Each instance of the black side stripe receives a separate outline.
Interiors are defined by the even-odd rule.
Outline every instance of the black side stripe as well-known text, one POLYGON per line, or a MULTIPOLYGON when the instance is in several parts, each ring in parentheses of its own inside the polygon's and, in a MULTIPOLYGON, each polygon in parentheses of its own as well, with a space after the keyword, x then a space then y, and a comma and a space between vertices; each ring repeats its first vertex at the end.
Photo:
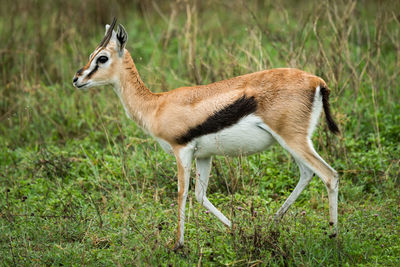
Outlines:
POLYGON ((215 133, 236 123, 243 117, 255 112, 257 108, 257 103, 254 96, 248 97, 245 94, 233 103, 216 112, 199 125, 195 127, 189 129, 188 132, 181 136, 176 139, 178 144, 185 144, 197 137, 208 134, 215 133))
POLYGON ((98 66, 97 63, 95 67, 87 76, 87 78, 89 78, 98 70, 98 66))

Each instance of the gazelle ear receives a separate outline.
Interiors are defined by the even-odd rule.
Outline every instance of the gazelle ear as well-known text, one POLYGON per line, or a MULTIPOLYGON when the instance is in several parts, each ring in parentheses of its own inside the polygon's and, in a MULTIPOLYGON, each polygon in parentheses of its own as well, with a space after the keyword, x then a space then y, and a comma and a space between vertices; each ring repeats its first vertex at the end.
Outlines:
POLYGON ((116 41, 117 47, 116 47, 120 57, 123 55, 125 46, 127 42, 128 38, 128 35, 126 31, 122 25, 120 23, 118 26, 117 32, 115 38, 116 36, 116 41))
MULTIPOLYGON (((105 37, 107 34, 108 30, 110 27, 109 23, 108 25, 107 23, 105 26, 105 37)), ((116 32, 113 30, 111 38, 112 39, 116 36, 116 32)))

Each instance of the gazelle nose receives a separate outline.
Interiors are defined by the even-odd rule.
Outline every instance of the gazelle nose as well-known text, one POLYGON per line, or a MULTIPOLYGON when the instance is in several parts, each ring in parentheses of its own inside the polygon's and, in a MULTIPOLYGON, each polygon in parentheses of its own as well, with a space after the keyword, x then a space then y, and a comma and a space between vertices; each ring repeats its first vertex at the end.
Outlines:
POLYGON ((73 83, 75 83, 78 79, 78 77, 74 77, 73 79, 73 83))

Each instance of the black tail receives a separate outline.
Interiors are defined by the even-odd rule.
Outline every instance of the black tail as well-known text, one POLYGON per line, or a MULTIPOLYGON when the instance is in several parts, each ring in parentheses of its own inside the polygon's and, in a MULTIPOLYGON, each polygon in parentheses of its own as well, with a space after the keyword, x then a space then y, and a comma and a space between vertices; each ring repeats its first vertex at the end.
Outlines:
POLYGON ((330 109, 329 98, 330 90, 324 87, 321 87, 320 91, 322 96, 323 108, 325 113, 326 119, 328 126, 329 130, 335 134, 339 134, 340 133, 339 129, 337 125, 333 119, 331 115, 330 109))

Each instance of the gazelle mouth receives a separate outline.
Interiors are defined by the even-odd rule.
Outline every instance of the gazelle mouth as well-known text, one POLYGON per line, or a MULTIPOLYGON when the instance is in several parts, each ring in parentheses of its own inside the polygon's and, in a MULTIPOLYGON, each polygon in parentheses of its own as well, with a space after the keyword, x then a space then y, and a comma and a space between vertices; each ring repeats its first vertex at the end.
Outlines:
POLYGON ((78 85, 74 85, 78 88, 81 88, 89 84, 90 83, 84 83, 86 84, 78 85))

